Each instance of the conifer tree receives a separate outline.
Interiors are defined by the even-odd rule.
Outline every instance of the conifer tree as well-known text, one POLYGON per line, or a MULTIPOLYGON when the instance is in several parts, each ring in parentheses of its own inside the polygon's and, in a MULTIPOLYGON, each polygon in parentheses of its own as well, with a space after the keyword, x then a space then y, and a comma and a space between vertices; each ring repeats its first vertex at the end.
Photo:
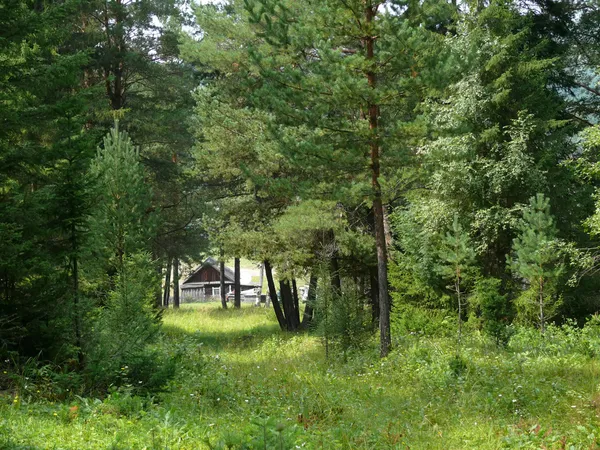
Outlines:
MULTIPOLYGON (((538 311, 537 316, 541 333, 545 333, 546 323, 558 305, 555 282, 564 269, 560 254, 557 250, 557 232, 553 218, 550 212, 550 201, 542 194, 538 194, 531 198, 529 205, 523 212, 523 218, 519 226, 520 234, 513 240, 513 256, 509 261, 509 266, 513 272, 523 278, 529 285, 529 292, 533 294, 533 300, 537 306, 538 311)), ((526 294, 523 298, 525 309, 530 309, 530 301, 526 294)))
MULTIPOLYGON (((360 1, 340 2, 333 1, 303 2, 250 0, 243 2, 234 2, 222 9, 213 6, 201 7, 198 14, 200 24, 205 33, 201 44, 188 51, 218 74, 218 90, 203 87, 199 90, 202 100, 222 110, 224 103, 228 107, 222 123, 227 130, 217 142, 237 141, 247 136, 241 132, 255 124, 262 132, 259 139, 267 144, 261 150, 259 158, 275 153, 276 158, 268 159, 273 175, 268 182, 270 189, 281 197, 329 200, 355 206, 365 203, 373 210, 374 254, 378 269, 379 320, 382 357, 388 354, 391 344, 389 321, 390 306, 387 271, 387 246, 384 224, 384 205, 392 194, 382 187, 382 181, 396 176, 399 168, 407 159, 412 132, 410 124, 414 116, 414 106, 422 92, 418 89, 429 68, 426 30, 405 20, 404 15, 390 12, 400 6, 393 2, 360 1)), ((252 178, 267 185, 264 170, 258 170, 252 178)), ((223 173, 230 175, 235 165, 222 168, 223 173)), ((202 115, 209 115, 215 110, 205 106, 202 115)), ((258 148, 253 142, 249 148, 258 148)))
MULTIPOLYGON (((92 249, 96 271, 90 270, 92 280, 105 270, 109 276, 109 288, 106 301, 91 329, 89 343, 90 362, 89 369, 97 383, 107 382, 116 367, 126 365, 142 370, 141 366, 149 362, 145 360, 147 346, 158 330, 159 318, 154 311, 156 292, 160 287, 150 254, 151 239, 155 225, 153 214, 150 209, 151 193, 145 181, 145 172, 140 162, 139 151, 132 143, 127 133, 120 131, 118 121, 114 128, 110 130, 91 165, 90 173, 95 183, 95 206, 90 219, 90 245, 92 249)), ((88 261, 88 266, 94 266, 94 261, 88 261)))
POLYGON ((475 260, 475 253, 473 249, 468 235, 462 227, 457 214, 455 214, 451 227, 444 237, 442 243, 439 256, 443 263, 438 269, 443 277, 453 282, 453 290, 456 297, 456 303, 458 312, 457 321, 457 335, 458 351, 460 351, 462 336, 462 322, 464 319, 463 309, 466 305, 466 298, 464 289, 465 285, 465 280, 473 276, 473 267, 475 260))
POLYGON ((153 225, 153 215, 150 208, 151 202, 151 193, 145 181, 145 172, 140 162, 139 151, 132 143, 127 133, 119 130, 119 125, 117 121, 105 138, 103 147, 99 148, 96 158, 92 162, 90 173, 96 184, 96 194, 94 211, 90 218, 90 226, 94 247, 99 254, 104 254, 106 264, 117 270, 122 269, 126 256, 142 251, 149 251, 153 225))

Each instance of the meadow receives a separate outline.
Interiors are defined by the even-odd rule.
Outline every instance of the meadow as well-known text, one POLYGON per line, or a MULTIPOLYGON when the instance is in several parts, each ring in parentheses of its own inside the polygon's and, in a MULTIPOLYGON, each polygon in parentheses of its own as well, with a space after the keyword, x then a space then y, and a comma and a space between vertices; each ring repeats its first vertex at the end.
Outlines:
POLYGON ((573 327, 550 327, 544 340, 532 329, 515 334, 505 349, 481 337, 477 330, 468 330, 464 341, 462 365, 454 365, 455 339, 451 336, 435 336, 414 332, 396 338, 394 350, 388 358, 380 360, 375 340, 359 351, 334 352, 326 359, 322 339, 314 335, 281 333, 271 310, 244 305, 241 310, 220 310, 217 304, 201 304, 164 312, 163 336, 156 346, 177 362, 177 374, 159 395, 134 395, 135 381, 103 398, 86 398, 67 392, 48 396, 48 387, 22 373, 17 390, 0 393, 0 448, 7 449, 398 449, 597 448, 600 431, 600 369, 590 335, 573 327))

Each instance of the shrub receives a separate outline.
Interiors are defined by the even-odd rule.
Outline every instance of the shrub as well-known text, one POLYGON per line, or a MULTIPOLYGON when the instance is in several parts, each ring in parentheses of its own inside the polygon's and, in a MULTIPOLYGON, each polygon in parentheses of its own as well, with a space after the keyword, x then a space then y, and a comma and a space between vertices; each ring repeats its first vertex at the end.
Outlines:
POLYGON ((412 305, 404 304, 395 306, 391 315, 392 336, 401 336, 409 334, 417 334, 434 337, 447 337, 454 336, 456 332, 456 318, 452 312, 444 309, 432 309, 420 308, 412 305))
POLYGON ((315 324, 317 333, 324 337, 327 348, 331 347, 345 353, 352 349, 359 349, 364 347, 372 334, 370 314, 365 306, 365 299, 359 295, 355 289, 345 289, 341 295, 333 295, 330 289, 322 289, 318 296, 315 312, 316 319, 315 324))
POLYGON ((513 313, 511 306, 506 296, 499 293, 499 289, 501 280, 493 278, 480 278, 476 281, 474 291, 470 300, 473 307, 478 307, 481 314, 482 324, 483 331, 489 336, 493 338, 498 345, 506 345, 510 337, 512 328, 509 327, 513 313))

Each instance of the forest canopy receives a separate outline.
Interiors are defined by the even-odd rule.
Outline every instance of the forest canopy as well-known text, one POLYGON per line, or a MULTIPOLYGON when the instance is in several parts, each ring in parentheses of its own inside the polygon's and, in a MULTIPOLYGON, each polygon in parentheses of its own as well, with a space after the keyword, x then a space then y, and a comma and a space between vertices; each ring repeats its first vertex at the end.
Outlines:
MULTIPOLYGON (((210 256, 219 260, 221 279, 230 258, 235 264, 234 308, 240 307, 240 259, 261 265, 261 288, 282 331, 323 337, 328 352, 359 351, 377 340, 378 356, 387 358, 404 335, 438 327, 456 338, 454 369, 462 370, 463 332, 475 332, 501 347, 522 329, 543 335, 563 323, 580 330, 600 310, 600 6, 595 1, 319 0, 238 0, 192 3, 182 0, 7 0, 0 3, 0 360, 8 375, 0 377, 0 389, 14 385, 10 374, 27 364, 49 368, 76 393, 101 396, 138 379, 133 391, 145 394, 162 390, 176 372, 176 356, 158 351, 164 335, 161 325, 166 308, 182 304, 180 280, 210 256)), ((228 308, 224 284, 219 284, 219 300, 228 308)))

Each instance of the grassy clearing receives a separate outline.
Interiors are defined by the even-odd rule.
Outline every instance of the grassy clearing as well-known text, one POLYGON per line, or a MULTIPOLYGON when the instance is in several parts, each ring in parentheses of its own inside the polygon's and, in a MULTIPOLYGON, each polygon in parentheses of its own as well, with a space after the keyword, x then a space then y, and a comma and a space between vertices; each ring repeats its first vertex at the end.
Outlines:
POLYGON ((437 448, 442 449, 553 448, 597 448, 600 406, 600 367, 596 360, 566 347, 533 350, 525 341, 509 350, 499 350, 472 333, 465 344, 466 369, 458 376, 450 369, 454 342, 449 338, 427 338, 411 335, 399 340, 392 355, 384 361, 378 360, 375 342, 365 351, 327 362, 319 338, 307 335, 288 335, 280 333, 271 311, 247 306, 239 310, 220 311, 217 304, 200 304, 165 313, 165 339, 159 344, 164 351, 181 357, 177 377, 164 393, 151 398, 138 398, 121 390, 102 400, 73 397, 55 404, 36 397, 33 386, 19 393, 5 392, 0 399, 0 448, 17 449, 184 449, 225 448, 290 449, 294 448, 367 449, 437 448))

